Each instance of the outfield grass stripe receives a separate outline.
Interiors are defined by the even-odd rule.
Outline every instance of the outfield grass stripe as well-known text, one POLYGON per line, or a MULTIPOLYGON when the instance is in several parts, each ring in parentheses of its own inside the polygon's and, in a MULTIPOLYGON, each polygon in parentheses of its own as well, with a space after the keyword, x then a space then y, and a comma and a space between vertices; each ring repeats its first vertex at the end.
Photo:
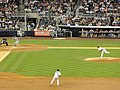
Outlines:
POLYGON ((23 61, 27 54, 27 52, 23 52, 21 56, 16 60, 16 64, 15 62, 14 65, 8 70, 11 72, 12 72, 16 71, 19 66, 23 63, 23 61))
POLYGON ((9 58, 9 60, 6 60, 7 58, 0 63, 0 71, 7 71, 10 67, 14 65, 14 63, 18 60, 15 58, 20 56, 17 54, 10 53, 8 56, 9 58))

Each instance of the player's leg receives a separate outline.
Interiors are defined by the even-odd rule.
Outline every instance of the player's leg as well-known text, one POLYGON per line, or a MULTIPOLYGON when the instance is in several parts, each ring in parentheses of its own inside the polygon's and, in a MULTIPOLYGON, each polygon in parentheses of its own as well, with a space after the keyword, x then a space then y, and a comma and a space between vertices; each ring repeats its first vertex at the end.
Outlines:
POLYGON ((18 42, 15 44, 19 47, 20 47, 19 42, 18 42))
POLYGON ((109 54, 110 52, 109 53, 106 49, 105 52, 105 53, 109 54))
POLYGON ((18 47, 20 47, 19 42, 18 45, 17 43, 18 47))
POLYGON ((59 86, 59 78, 57 78, 57 86, 59 86))
POLYGON ((100 58, 102 58, 104 53, 104 51, 102 51, 101 54, 100 58))
POLYGON ((14 47, 19 46, 20 46, 18 41, 17 40, 14 44, 14 47))
POLYGON ((16 47, 16 41, 13 46, 16 47))
POLYGON ((50 83, 50 85, 52 85, 55 79, 55 78, 54 76, 50 83))
POLYGON ((20 41, 16 41, 16 45, 19 47, 20 47, 19 42, 20 41))
POLYGON ((8 46, 8 42, 6 42, 6 46, 8 46))

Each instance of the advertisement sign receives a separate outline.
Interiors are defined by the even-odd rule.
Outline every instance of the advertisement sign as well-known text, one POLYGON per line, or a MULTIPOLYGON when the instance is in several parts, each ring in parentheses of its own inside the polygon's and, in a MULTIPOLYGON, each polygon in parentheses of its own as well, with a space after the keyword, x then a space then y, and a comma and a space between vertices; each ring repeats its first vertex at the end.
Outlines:
POLYGON ((46 30, 43 31, 39 30, 38 31, 34 31, 34 36, 50 36, 50 32, 46 30))

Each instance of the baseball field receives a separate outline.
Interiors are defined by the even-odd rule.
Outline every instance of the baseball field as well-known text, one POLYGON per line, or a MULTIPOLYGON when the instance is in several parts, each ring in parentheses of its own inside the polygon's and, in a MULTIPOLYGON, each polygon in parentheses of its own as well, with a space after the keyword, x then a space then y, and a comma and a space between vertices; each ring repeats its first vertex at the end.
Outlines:
POLYGON ((0 48, 0 90, 120 90, 120 39, 100 39, 76 38, 56 39, 51 38, 35 37, 26 37, 20 38, 20 47, 13 47, 14 40, 12 40, 9 36, 8 40, 9 46, 1 45, 0 48), (48 86, 53 76, 55 71, 58 67, 59 69, 62 74, 60 78, 60 87, 56 86, 56 81, 52 86, 48 86), (104 55, 103 59, 99 58, 101 53, 97 51, 97 46, 100 46, 105 48, 111 53, 109 54, 104 54, 104 55), (91 59, 87 62, 86 59, 91 59))

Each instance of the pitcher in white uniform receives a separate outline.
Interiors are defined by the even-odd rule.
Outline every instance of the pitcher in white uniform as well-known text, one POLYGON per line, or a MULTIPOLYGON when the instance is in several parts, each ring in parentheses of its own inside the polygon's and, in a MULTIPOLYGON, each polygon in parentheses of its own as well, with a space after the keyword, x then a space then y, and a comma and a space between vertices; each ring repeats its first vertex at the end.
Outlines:
POLYGON ((104 48, 97 46, 99 52, 101 52, 101 54, 100 58, 102 58, 104 53, 110 54, 109 53, 111 52, 109 52, 104 48))
POLYGON ((57 69, 54 75, 52 80, 51 81, 50 85, 52 85, 55 79, 57 80, 57 86, 59 86, 60 82, 59 83, 59 78, 61 75, 61 71, 60 73, 59 69, 57 69))

